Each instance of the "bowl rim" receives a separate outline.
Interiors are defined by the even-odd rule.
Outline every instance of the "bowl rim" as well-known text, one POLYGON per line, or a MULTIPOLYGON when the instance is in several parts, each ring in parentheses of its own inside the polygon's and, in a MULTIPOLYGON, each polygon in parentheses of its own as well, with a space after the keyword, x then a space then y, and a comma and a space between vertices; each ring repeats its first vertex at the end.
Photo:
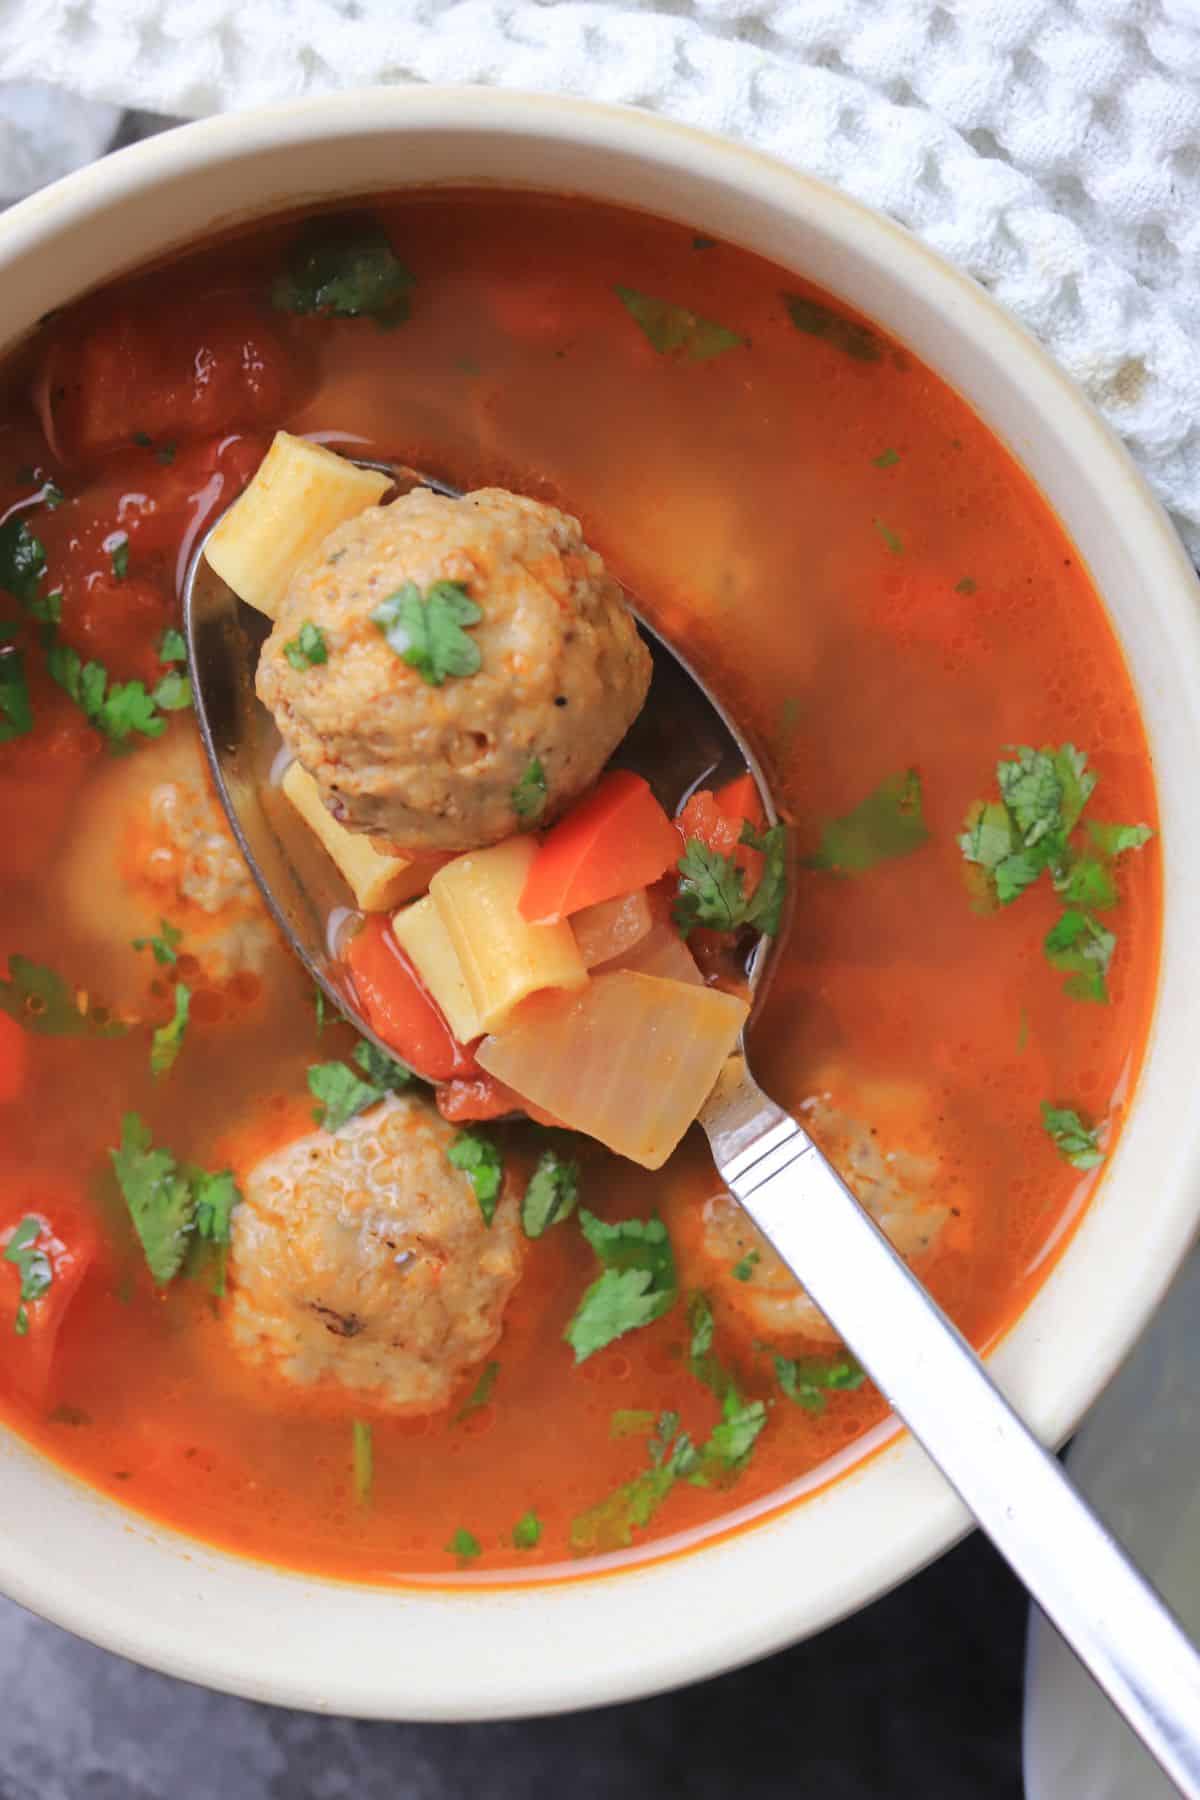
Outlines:
MULTIPOLYGON (((240 1560, 130 1515, 0 1432, 0 1490, 12 1482, 47 1503, 38 1529, 11 1529, 0 1492, 0 1591, 93 1642, 178 1676, 257 1699, 362 1717, 459 1720, 530 1715, 633 1698, 734 1667, 820 1629, 882 1593, 949 1547, 969 1525, 962 1507, 906 1434, 818 1495, 688 1553, 551 1586, 357 1588, 240 1560), (356 1641, 398 1641, 419 1632, 423 1653, 397 1669, 391 1659, 350 1655, 356 1641), (91 1572, 72 1550, 83 1519, 114 1566, 91 1572), (319 1607, 321 1629, 300 1645, 296 1624, 319 1607)), ((561 96, 474 87, 373 88, 269 105, 185 125, 76 172, 0 217, 0 268, 69 241, 77 227, 186 173, 238 164, 258 151, 440 132, 588 147, 802 222, 831 252, 875 269, 941 322, 969 362, 993 364, 1019 394, 1032 426, 1046 431, 1105 513, 1108 531, 1153 599, 1179 695, 1169 706, 1188 753, 1200 753, 1200 614, 1195 577, 1172 527, 1122 446, 1040 346, 978 286, 893 222, 814 178, 752 149, 643 111, 561 96)), ((1166 838, 1160 990, 1142 1074, 1164 1067, 1163 1094, 1139 1092, 1116 1152, 1073 1242, 990 1359, 993 1372, 1045 1441, 1059 1443, 1101 1390, 1147 1320, 1192 1240, 1200 1207, 1200 1119, 1176 1118, 1173 1140, 1150 1158, 1153 1131, 1171 1123, 1172 1091, 1200 1058, 1200 986, 1187 974, 1185 902, 1200 902, 1200 861, 1166 838), (1113 1271, 1134 1206, 1138 1155, 1155 1171, 1154 1199, 1128 1257, 1113 1271), (1089 1305, 1088 1283, 1098 1284, 1105 1332, 1073 1344, 1063 1316, 1089 1305), (1173 978, 1171 1042, 1165 1044, 1164 999, 1173 978)), ((948 380, 944 360, 914 346, 948 380)), ((1017 426, 1006 439, 1025 466, 1017 426)), ((1144 717, 1157 692, 1138 688, 1144 717)), ((1156 752, 1160 783, 1173 777, 1156 752)))

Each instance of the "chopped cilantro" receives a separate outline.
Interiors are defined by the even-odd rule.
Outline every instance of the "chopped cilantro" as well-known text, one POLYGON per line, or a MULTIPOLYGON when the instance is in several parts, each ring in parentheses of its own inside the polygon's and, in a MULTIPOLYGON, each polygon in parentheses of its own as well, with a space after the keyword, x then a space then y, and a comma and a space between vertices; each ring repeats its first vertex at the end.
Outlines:
POLYGON ((201 1170, 190 1170, 195 1202, 194 1227, 197 1236, 208 1242, 220 1245, 229 1244, 231 1233, 232 1212, 242 1197, 232 1172, 228 1170, 214 1173, 201 1170))
POLYGON ((303 673, 313 666, 325 664, 328 660, 328 650, 323 630, 310 620, 303 623, 297 636, 284 644, 284 653, 293 670, 303 673))
POLYGON ((883 346, 879 338, 868 328, 834 311, 825 304, 801 295, 785 293, 783 297, 792 323, 797 330, 820 339, 852 359, 865 362, 876 362, 883 359, 883 346))
POLYGON ((0 979, 0 1010, 7 1012, 29 1031, 45 1035, 77 1035, 92 1034, 107 1037, 125 1034, 126 1026, 118 1021, 111 1020, 99 1009, 80 1004, 81 996, 54 971, 16 953, 9 957, 7 980, 0 979))
POLYGON ((530 1510, 515 1525, 512 1532, 512 1542, 515 1549, 526 1550, 536 1547, 540 1539, 543 1527, 536 1513, 530 1510))
POLYGON ((144 431, 138 430, 132 434, 132 442, 136 447, 147 448, 152 447, 153 440, 151 436, 144 431))
POLYGON ((824 1411, 830 1391, 854 1391, 865 1382, 865 1373, 853 1358, 845 1357, 832 1360, 815 1356, 792 1359, 776 1354, 773 1359, 776 1376, 785 1395, 808 1412, 816 1414, 824 1411))
POLYGON ((328 1005, 324 991, 320 986, 314 984, 312 991, 312 1000, 315 1016, 316 1030, 318 1038, 322 1036, 327 1020, 328 1005))
POLYGON ((176 983, 173 1015, 170 1021, 154 1031, 151 1046, 150 1064, 153 1076, 157 1079, 169 1072, 173 1066, 181 1049, 189 1018, 191 991, 182 983, 176 983))
POLYGON ((460 1566, 464 1566, 472 1560, 480 1556, 482 1552, 482 1547, 477 1537, 466 1528, 460 1527, 455 1530, 450 1540, 444 1547, 447 1552, 457 1557, 460 1566))
POLYGON ((513 811, 526 827, 536 822, 545 808, 547 796, 547 784, 543 766, 539 758, 534 757, 530 761, 517 784, 512 789, 511 796, 513 811))
POLYGON ((786 886, 786 827, 780 824, 759 835, 748 822, 743 828, 741 842, 765 855, 765 864, 758 888, 747 898, 743 871, 734 857, 711 849, 698 838, 689 839, 677 867, 681 879, 673 917, 684 936, 696 925, 727 932, 749 926, 772 936, 778 932, 786 886))
POLYGON ((656 1415, 652 1411, 643 1409, 616 1409, 612 1415, 610 1425, 610 1434, 615 1440, 631 1436, 648 1436, 655 1426, 656 1415))
POLYGON ((693 1376, 721 1398, 731 1384, 731 1378, 716 1355, 714 1347, 715 1324, 710 1302, 704 1292, 696 1291, 688 1299, 688 1318, 690 1333, 688 1348, 688 1366, 693 1376))
POLYGON ((674 1304, 678 1290, 673 1252, 665 1225, 658 1217, 607 1224, 582 1207, 578 1215, 584 1235, 602 1264, 602 1272, 586 1290, 564 1333, 579 1363, 629 1331, 641 1327, 662 1316, 674 1304))
POLYGON ((19 1279, 19 1295, 13 1330, 22 1337, 29 1331, 28 1303, 38 1299, 50 1288, 53 1278, 53 1269, 46 1251, 36 1248, 36 1241, 43 1229, 42 1221, 34 1215, 27 1215, 11 1233, 2 1260, 15 1266, 19 1279))
POLYGON ((481 1372, 473 1389, 455 1417, 456 1423, 470 1416, 484 1407, 490 1400, 501 1366, 498 1360, 488 1361, 481 1372))
POLYGON ((1153 835, 1151 828, 1144 824, 1134 826, 1088 821, 1087 830, 1093 845, 1104 856, 1114 858, 1130 850, 1142 848, 1153 835))
POLYGON ((692 249, 697 250, 707 250, 717 247, 719 240, 704 234, 695 234, 692 239, 692 249))
POLYGON ((746 1400, 731 1382, 723 1397, 721 1419, 699 1451, 697 1461, 682 1471, 692 1485, 707 1486, 722 1484, 732 1479, 743 1469, 766 1422, 768 1409, 762 1400, 746 1400))
POLYGON ((706 361, 743 344, 745 340, 738 334, 679 305, 647 295, 629 287, 616 286, 615 293, 655 350, 661 354, 674 354, 687 361, 706 361))
MULTIPOLYGON (((618 1487, 614 1493, 576 1517, 570 1527, 569 1540, 572 1550, 579 1554, 609 1551, 627 1547, 633 1542, 633 1532, 649 1523, 676 1483, 678 1471, 670 1461, 664 1461, 618 1487)), ((682 1439, 681 1443, 690 1451, 690 1440, 682 1439)))
POLYGON ((181 632, 172 627, 164 631, 158 650, 158 658, 161 663, 168 664, 187 661, 187 644, 181 632))
POLYGON ((23 518, 13 515, 0 526, 0 586, 26 605, 35 600, 39 585, 46 568, 44 545, 30 532, 23 518))
POLYGON ((370 1422, 355 1418, 352 1422, 352 1463, 355 1500, 362 1506, 370 1502, 374 1475, 373 1432, 370 1422))
POLYGON ((466 1175, 471 1185, 486 1225, 491 1226, 503 1180, 503 1164, 499 1150, 493 1142, 479 1133, 465 1131, 459 1133, 447 1152, 449 1162, 466 1175))
POLYGON ((882 469, 892 467, 899 463, 901 459, 899 451, 889 447, 877 456, 871 459, 874 467, 882 469))
POLYGON ((1066 1108, 1057 1108, 1043 1101, 1041 1108, 1041 1116, 1044 1127, 1062 1156, 1080 1170, 1092 1170, 1103 1162, 1105 1154, 1099 1143, 1098 1128, 1087 1126, 1076 1111, 1066 1108))
POLYGON ((547 1148, 542 1154, 527 1187, 522 1201, 521 1218, 525 1235, 532 1239, 538 1238, 553 1225, 566 1220, 575 1209, 578 1195, 579 1167, 574 1160, 560 1155, 555 1148, 547 1148))
POLYGON ((39 497, 42 503, 50 510, 56 510, 65 501, 65 495, 63 491, 53 479, 47 479, 43 486, 39 497))
POLYGON ((965 596, 973 594, 977 591, 977 582, 972 578, 963 576, 955 585, 954 592, 965 596))
POLYGON ((315 1121, 330 1133, 336 1133, 360 1113, 394 1091, 407 1085, 413 1075, 405 1065, 381 1052, 370 1042, 362 1039, 353 1051, 353 1059, 362 1074, 357 1074, 343 1061, 333 1061, 309 1067, 307 1074, 307 1085, 312 1096, 320 1103, 314 1114, 315 1121))
POLYGON ((194 1221, 195 1199, 191 1181, 168 1150, 153 1148, 150 1129, 135 1112, 123 1118, 121 1146, 109 1152, 119 1184, 155 1284, 165 1286, 181 1269, 194 1221))
POLYGON ((114 743, 122 743, 134 732, 148 738, 157 738, 165 731, 166 722, 158 710, 157 692, 162 691, 169 711, 188 703, 191 688, 187 678, 169 671, 153 695, 149 694, 141 681, 110 684, 107 670, 98 662, 83 663, 76 651, 56 641, 47 653, 47 667, 52 677, 81 709, 92 724, 114 743), (187 689, 187 699, 182 698, 177 683, 187 689))
POLYGON ((160 932, 156 935, 132 940, 132 947, 139 951, 150 949, 156 963, 162 966, 173 965, 177 960, 177 949, 183 938, 183 932, 165 919, 160 919, 160 932))
POLYGON ((1106 862, 1086 855, 1073 860, 1054 880, 1055 889, 1062 897, 1065 905, 1104 910, 1116 904, 1117 892, 1113 876, 1106 862))
POLYGON ((0 657, 0 745, 30 733, 33 725, 33 712, 26 681, 23 654, 17 650, 6 650, 0 657))
POLYGON ((909 855, 925 844, 929 836, 923 815, 921 781, 917 770, 910 769, 901 774, 889 776, 849 814, 827 822, 822 828, 820 847, 807 866, 848 875, 862 874, 884 861, 909 855))
POLYGON ((62 600, 62 588, 57 588, 43 595, 37 595, 27 603, 27 611, 32 618, 45 625, 56 625, 61 622, 62 600))
POLYGON ((875 529, 890 553, 900 555, 903 551, 903 543, 899 535, 889 528, 884 521, 877 517, 872 522, 875 529))
POLYGON ((463 628, 478 624, 484 615, 461 583, 443 580, 432 584, 423 598, 417 585, 410 581, 383 600, 370 614, 393 651, 418 672, 427 685, 440 686, 450 677, 468 677, 478 672, 482 659, 479 647, 463 628))
POLYGON ((166 441, 156 452, 157 459, 163 466, 169 466, 174 463, 177 451, 177 445, 172 441, 166 441))
POLYGON ((736 1263, 731 1270, 732 1277, 740 1282, 745 1283, 752 1279, 754 1270, 761 1259, 761 1253, 755 1248, 736 1263))
POLYGON ((299 314, 352 318, 368 316, 385 328, 400 324, 410 316, 410 292, 416 280, 395 255, 385 231, 374 221, 348 219, 337 222, 317 220, 301 234, 294 246, 285 271, 274 282, 271 294, 273 306, 278 310, 299 314))
POLYGON ((129 543, 127 537, 123 537, 111 547, 111 563, 113 576, 119 581, 124 580, 128 574, 129 552, 129 543))
POLYGON ((152 691, 151 698, 155 706, 167 713, 186 709, 192 702, 192 688, 190 678, 184 673, 172 667, 163 675, 152 691))
POLYGON ((1078 908, 1068 908, 1045 936, 1044 953, 1051 966, 1070 977, 1064 984, 1065 991, 1074 999, 1104 1003, 1109 999, 1106 978, 1116 943, 1115 935, 1089 913, 1078 908))

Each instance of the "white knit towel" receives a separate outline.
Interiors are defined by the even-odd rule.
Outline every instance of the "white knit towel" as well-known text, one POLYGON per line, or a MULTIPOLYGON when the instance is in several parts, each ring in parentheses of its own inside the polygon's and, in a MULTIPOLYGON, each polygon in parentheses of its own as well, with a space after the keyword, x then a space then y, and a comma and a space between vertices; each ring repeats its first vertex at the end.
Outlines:
MULTIPOLYGON (((57 83, 90 100, 189 115, 367 83, 462 81, 551 89, 644 105, 754 143, 884 209, 984 284, 1036 332, 1121 432, 1200 557, 1200 0, 660 0, 252 0, 0 0, 0 78, 57 83)), ((29 134, 0 126, 0 196, 17 190, 5 160, 27 152, 29 134)))

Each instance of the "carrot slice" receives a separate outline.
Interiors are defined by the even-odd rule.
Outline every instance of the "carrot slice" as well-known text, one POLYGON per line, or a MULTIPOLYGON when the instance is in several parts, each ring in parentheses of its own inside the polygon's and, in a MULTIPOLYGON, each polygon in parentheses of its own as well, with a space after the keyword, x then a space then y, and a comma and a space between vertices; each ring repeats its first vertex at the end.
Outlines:
POLYGON ((681 850, 679 834, 643 778, 627 771, 612 771, 546 835, 530 867, 519 908, 530 923, 552 923, 580 910, 654 883, 677 861, 681 850))
POLYGON ((0 1105, 18 1098, 24 1086, 28 1058, 26 1038, 21 1026, 7 1014, 0 1013, 0 1105))
POLYGON ((371 915, 352 939, 343 955, 359 1001, 373 1029, 419 1075, 435 1083, 477 1072, 473 1053, 454 1038, 442 1014, 417 977, 397 943, 385 915, 371 915))

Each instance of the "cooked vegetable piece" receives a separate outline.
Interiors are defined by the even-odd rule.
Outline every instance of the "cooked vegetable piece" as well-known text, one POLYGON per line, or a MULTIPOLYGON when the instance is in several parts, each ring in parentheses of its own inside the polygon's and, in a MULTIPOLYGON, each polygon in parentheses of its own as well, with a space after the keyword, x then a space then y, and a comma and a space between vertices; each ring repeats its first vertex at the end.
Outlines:
POLYGON ((1097 1167, 1103 1162, 1105 1153, 1100 1141, 1099 1127, 1088 1127, 1075 1109, 1055 1107, 1044 1102, 1041 1108, 1042 1121, 1045 1129, 1062 1156, 1080 1170, 1088 1171, 1097 1167))
POLYGON ((503 1181, 503 1163, 498 1148, 491 1140, 476 1132, 465 1131, 460 1133, 447 1152, 448 1161, 467 1176, 473 1189, 485 1223, 490 1226, 493 1220, 503 1181))
POLYGON ((360 1003, 374 1030, 417 1075, 435 1083, 477 1072, 471 1053, 454 1038, 452 1031, 403 954, 386 919, 373 914, 349 942, 344 956, 360 1003))
POLYGON ((365 912, 384 912, 426 889, 432 872, 445 860, 438 856, 415 859, 381 852, 365 834, 350 831, 336 821, 322 803, 315 779, 297 762, 290 763, 281 783, 284 794, 321 842, 350 887, 359 908, 365 912))
POLYGON ((589 1285, 564 1333, 578 1364, 626 1333, 658 1319, 673 1305, 679 1293, 674 1258, 666 1226, 656 1217, 645 1221, 634 1219, 611 1224, 582 1208, 579 1215, 582 1230, 602 1266, 602 1273, 589 1285))
POLYGON ((482 1035, 482 1027, 453 944, 433 898, 428 896, 395 913, 392 920, 392 931, 425 987, 440 1009, 455 1037, 462 1043, 468 1043, 482 1035))
POLYGON ((647 937, 655 922, 646 891, 642 889, 584 908, 572 916, 571 925, 585 965, 590 969, 624 956, 647 937))
POLYGON ((531 923, 520 905, 531 867, 539 852, 529 838, 515 838, 490 848, 460 856, 438 871, 430 881, 430 893, 457 955, 474 1009, 483 1031, 501 1030, 519 1002, 543 988, 575 989, 587 982, 587 971, 569 925, 562 921, 550 924, 531 923))
POLYGON ((928 840, 929 833, 924 821, 920 775, 914 768, 887 778, 850 813, 823 825, 819 850, 809 861, 809 866, 850 876, 864 873, 881 862, 913 853, 928 840))
POLYGON ((532 862, 520 903, 522 915, 529 921, 553 922, 599 903, 653 884, 672 866, 681 851, 679 833, 656 800, 644 779, 628 771, 613 771, 603 776, 595 788, 547 833, 532 862))
POLYGON ((699 986, 705 986, 704 978, 676 927, 666 919, 655 920, 650 932, 633 947, 595 971, 601 973, 625 970, 699 986))
POLYGON ((797 330, 822 340, 836 350, 859 362, 879 362, 884 354, 884 344, 868 327, 837 312, 816 298, 786 292, 783 297, 791 321, 797 330))
POLYGON ((502 1034, 486 1038, 476 1053, 481 1066, 568 1127, 584 1132, 647 1168, 660 1168, 700 1111, 737 1039, 749 1010, 744 1002, 716 990, 620 970, 595 976, 580 994, 539 995, 525 1005, 502 1034), (656 1071, 653 1082, 645 1078, 649 1067, 656 1071))
POLYGON ((218 523, 206 545, 205 556, 212 569, 244 601, 273 619, 296 569, 314 554, 325 537, 338 525, 378 502, 393 484, 387 475, 361 468, 321 446, 279 430, 251 483, 218 523))

